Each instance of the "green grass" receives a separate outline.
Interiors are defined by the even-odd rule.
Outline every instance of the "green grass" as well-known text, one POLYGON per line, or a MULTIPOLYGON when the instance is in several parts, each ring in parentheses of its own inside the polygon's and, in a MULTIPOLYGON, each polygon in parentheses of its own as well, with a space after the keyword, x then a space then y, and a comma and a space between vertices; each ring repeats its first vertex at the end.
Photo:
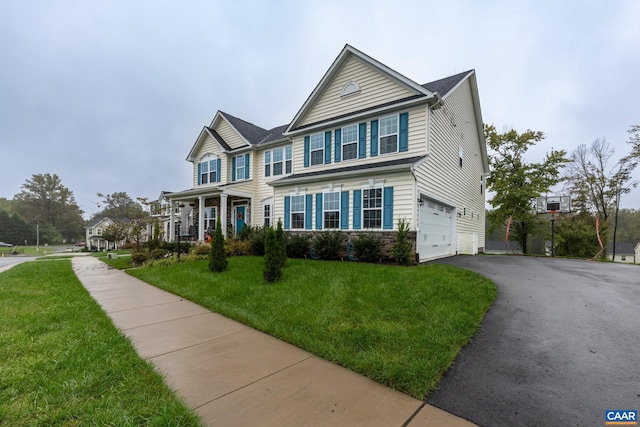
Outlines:
POLYGON ((268 286, 262 277, 263 259, 258 257, 229 257, 229 271, 222 273, 210 273, 206 261, 186 262, 170 266, 128 270, 131 275, 279 338, 417 398, 423 398, 434 389, 442 376, 452 364, 458 352, 474 334, 496 295, 495 284, 477 274, 450 266, 435 264, 409 268, 385 265, 288 259, 281 282, 268 286))
POLYGON ((0 426, 96 425, 127 426, 198 426, 200 421, 164 383, 162 377, 153 370, 150 364, 140 358, 127 338, 114 327, 110 320, 86 291, 72 272, 70 260, 60 260, 56 262, 37 261, 18 265, 0 275, 0 426))

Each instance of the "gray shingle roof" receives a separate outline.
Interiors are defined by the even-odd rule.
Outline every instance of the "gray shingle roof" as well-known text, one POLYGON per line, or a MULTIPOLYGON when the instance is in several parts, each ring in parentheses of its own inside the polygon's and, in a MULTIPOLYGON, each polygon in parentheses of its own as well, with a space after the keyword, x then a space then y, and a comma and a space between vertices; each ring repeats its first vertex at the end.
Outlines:
POLYGON ((229 122, 250 144, 254 145, 258 143, 268 135, 270 132, 260 127, 221 111, 220 113, 226 118, 229 122))
POLYGON ((421 85, 428 90, 432 92, 438 92, 442 96, 444 96, 469 74, 474 70, 470 70, 461 73, 438 80, 428 83, 421 85))
MULTIPOLYGON (((627 255, 631 255, 635 254, 634 246, 632 243, 622 242, 624 243, 616 242, 616 254, 619 255, 623 254, 627 255)), ((613 244, 611 241, 607 246, 607 253, 612 255, 613 251, 613 244)))

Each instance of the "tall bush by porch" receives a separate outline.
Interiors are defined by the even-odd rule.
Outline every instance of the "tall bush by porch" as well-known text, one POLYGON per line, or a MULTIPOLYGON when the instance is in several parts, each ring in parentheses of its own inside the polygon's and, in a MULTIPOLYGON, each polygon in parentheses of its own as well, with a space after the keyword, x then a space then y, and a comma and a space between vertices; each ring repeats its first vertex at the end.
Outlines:
POLYGON ((265 251, 264 260, 265 263, 263 273, 265 280, 270 283, 277 282, 282 276, 282 270, 285 266, 286 260, 285 239, 281 221, 278 221, 277 230, 274 231, 272 227, 267 227, 265 236, 264 247, 265 251))
POLYGON ((209 255, 209 269, 214 272, 221 272, 227 270, 227 263, 226 254, 224 246, 224 238, 222 234, 221 225, 219 217, 216 223, 216 229, 211 243, 211 247, 209 255))

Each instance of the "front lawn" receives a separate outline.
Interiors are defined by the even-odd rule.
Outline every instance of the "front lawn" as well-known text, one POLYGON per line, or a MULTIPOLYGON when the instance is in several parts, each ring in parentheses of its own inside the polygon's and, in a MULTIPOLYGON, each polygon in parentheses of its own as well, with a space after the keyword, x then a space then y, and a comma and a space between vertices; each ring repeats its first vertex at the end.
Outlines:
POLYGON ((91 425, 118 426, 198 426, 200 421, 164 383, 162 377, 154 371, 151 365, 140 358, 127 338, 117 330, 98 304, 92 299, 73 273, 70 260, 37 261, 20 264, 0 274, 0 426, 49 426, 54 425, 77 426, 91 425))
POLYGON ((262 276, 263 261, 261 257, 229 257, 229 271, 222 273, 210 273, 207 261, 185 262, 169 266, 128 270, 131 275, 279 338, 417 398, 422 399, 436 387, 439 380, 451 365, 460 349, 471 339, 496 295, 496 285, 478 274, 450 266, 434 264, 409 268, 386 265, 289 259, 281 281, 272 285, 267 285, 262 276))

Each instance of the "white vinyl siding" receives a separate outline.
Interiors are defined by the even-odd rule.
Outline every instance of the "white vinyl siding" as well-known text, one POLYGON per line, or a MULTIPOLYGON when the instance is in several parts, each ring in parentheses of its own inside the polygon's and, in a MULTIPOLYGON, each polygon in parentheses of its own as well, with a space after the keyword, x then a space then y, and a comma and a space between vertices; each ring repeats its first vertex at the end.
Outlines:
POLYGON ((357 58, 352 56, 346 62, 311 109, 303 119, 300 125, 312 123, 333 117, 375 106, 384 103, 409 97, 416 94, 406 87, 386 76, 357 58), (341 97, 341 92, 344 84, 351 80, 357 82, 360 88, 360 93, 346 97, 341 97))
POLYGON ((241 137, 227 121, 221 118, 216 125, 215 128, 216 131, 229 146, 234 149, 247 146, 247 142, 241 137))

